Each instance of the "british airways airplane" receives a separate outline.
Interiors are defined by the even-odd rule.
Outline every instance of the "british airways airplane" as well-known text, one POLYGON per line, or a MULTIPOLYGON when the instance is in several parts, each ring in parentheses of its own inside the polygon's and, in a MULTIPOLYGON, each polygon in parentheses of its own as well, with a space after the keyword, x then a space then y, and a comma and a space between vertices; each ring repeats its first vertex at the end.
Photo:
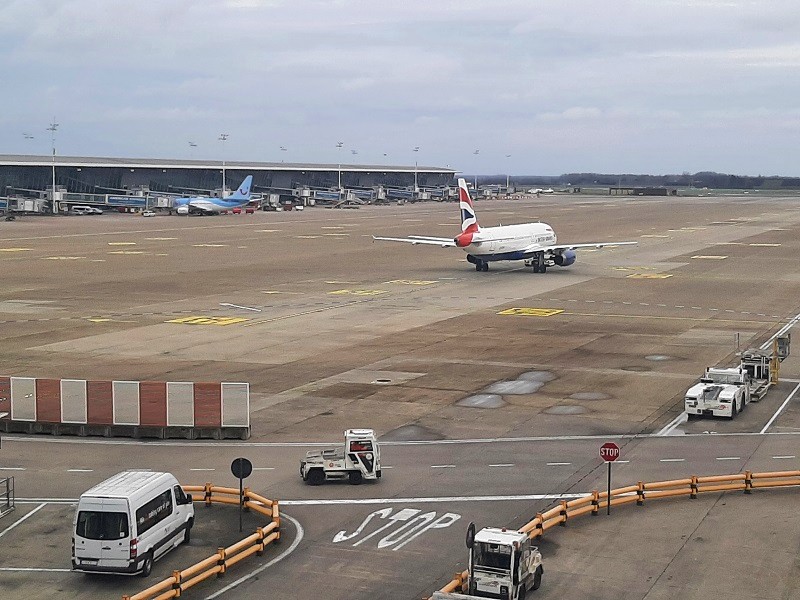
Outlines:
POLYGON ((461 233, 454 238, 445 238, 429 236, 411 236, 404 238, 373 236, 373 240, 379 240, 462 248, 467 254, 467 261, 475 265, 476 271, 489 271, 489 262, 521 260, 536 273, 545 273, 548 266, 568 267, 576 262, 575 248, 601 248, 605 246, 617 246, 638 244, 634 241, 578 243, 579 244, 558 244, 556 234, 550 225, 542 222, 482 228, 478 224, 475 210, 464 179, 458 179, 461 220, 461 233))
POLYGON ((173 206, 179 215, 199 214, 204 215, 217 214, 224 210, 228 210, 248 204, 251 200, 251 194, 252 176, 249 174, 235 192, 224 198, 202 197, 204 196, 178 198, 173 201, 173 206))

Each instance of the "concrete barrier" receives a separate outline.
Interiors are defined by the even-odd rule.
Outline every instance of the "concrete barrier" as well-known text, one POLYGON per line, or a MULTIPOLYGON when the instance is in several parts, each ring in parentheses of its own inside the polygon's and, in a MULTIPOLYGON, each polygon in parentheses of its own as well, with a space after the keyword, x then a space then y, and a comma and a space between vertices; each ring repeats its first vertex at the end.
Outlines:
POLYGON ((13 432, 143 437, 226 438, 246 439, 249 435, 249 383, 207 382, 99 381, 18 377, 0 377, 0 414, 7 412, 9 417, 0 418, 0 431, 13 432))

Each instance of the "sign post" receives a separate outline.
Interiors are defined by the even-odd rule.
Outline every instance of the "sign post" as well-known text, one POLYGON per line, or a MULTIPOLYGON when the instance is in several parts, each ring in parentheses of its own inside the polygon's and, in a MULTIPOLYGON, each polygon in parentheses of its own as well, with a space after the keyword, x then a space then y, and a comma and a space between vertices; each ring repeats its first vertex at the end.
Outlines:
POLYGON ((611 465, 620 455, 620 450, 618 444, 611 442, 605 442, 599 449, 600 457, 607 463, 607 514, 610 515, 611 493, 611 465))
POLYGON ((231 468, 232 474, 239 479, 239 491, 240 495, 239 510, 239 532, 241 533, 243 529, 242 522, 242 514, 244 501, 243 490, 243 479, 249 477, 252 472, 252 464, 247 458, 237 458, 232 461, 231 468))

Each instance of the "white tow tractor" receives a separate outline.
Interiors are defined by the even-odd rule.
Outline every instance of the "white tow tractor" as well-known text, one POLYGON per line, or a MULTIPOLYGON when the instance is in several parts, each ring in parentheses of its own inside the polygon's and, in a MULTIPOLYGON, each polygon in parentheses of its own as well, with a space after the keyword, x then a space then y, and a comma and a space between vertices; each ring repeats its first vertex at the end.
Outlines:
POLYGON ((700 381, 687 391, 685 397, 685 410, 690 418, 702 415, 709 415, 726 417, 732 419, 745 408, 751 399, 750 384, 750 378, 743 366, 732 368, 709 367, 700 381))
POLYGON ((300 474, 305 482, 311 485, 320 485, 328 479, 348 479, 350 484, 357 485, 366 480, 375 480, 381 478, 380 448, 374 433, 373 429, 349 429, 344 432, 345 440, 343 446, 333 449, 307 452, 306 457, 300 461, 300 474))
POLYGON ((543 571, 542 556, 537 547, 532 545, 528 534, 501 528, 484 528, 476 533, 474 523, 469 524, 466 541, 469 552, 469 567, 465 593, 447 592, 435 592, 430 600, 470 600, 484 598, 490 598, 506 600, 523 600, 529 590, 536 590, 540 587, 543 571))

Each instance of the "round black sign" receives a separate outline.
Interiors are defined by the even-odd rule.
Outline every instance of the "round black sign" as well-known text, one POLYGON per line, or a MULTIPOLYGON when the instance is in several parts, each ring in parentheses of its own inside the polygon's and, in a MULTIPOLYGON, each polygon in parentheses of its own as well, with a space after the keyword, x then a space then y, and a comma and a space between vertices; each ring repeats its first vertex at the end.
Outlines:
POLYGON ((240 479, 246 478, 250 476, 252 472, 252 463, 248 459, 239 457, 233 460, 231 464, 231 468, 232 474, 236 477, 240 479))

